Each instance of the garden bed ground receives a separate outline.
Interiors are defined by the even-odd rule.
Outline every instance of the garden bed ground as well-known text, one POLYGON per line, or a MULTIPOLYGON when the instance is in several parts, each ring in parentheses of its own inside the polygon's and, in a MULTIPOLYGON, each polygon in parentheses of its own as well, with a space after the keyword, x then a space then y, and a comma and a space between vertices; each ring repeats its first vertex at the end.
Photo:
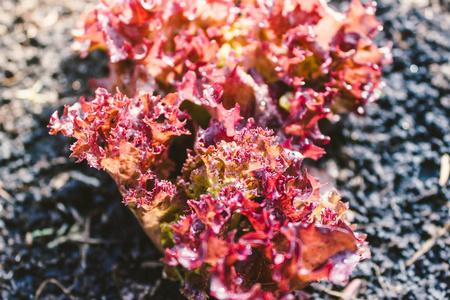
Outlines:
MULTIPOLYGON (((0 296, 4 299, 185 299, 179 293, 177 284, 162 279, 159 260, 161 256, 144 234, 132 215, 121 203, 121 198, 113 182, 105 173, 89 168, 85 162, 76 165, 69 155, 70 140, 61 136, 49 136, 46 126, 53 111, 76 101, 80 95, 90 95, 86 79, 105 75, 106 56, 96 51, 83 61, 70 51, 71 31, 81 11, 94 1, 32 0, 2 0, 0 10, 0 296)), ((352 284, 360 284, 356 299, 450 299, 450 255, 450 184, 439 185, 441 159, 450 149, 450 18, 449 14, 450 4, 447 0, 381 0, 377 13, 385 28, 378 41, 393 40, 394 63, 386 68, 384 94, 380 100, 367 108, 367 117, 347 116, 332 126, 325 122, 321 125, 332 141, 327 147, 328 154, 317 163, 311 163, 319 176, 334 184, 350 204, 353 220, 368 236, 373 258, 361 263, 352 276, 352 284)), ((337 299, 344 286, 333 286, 326 283, 317 283, 306 289, 313 299, 337 299)))

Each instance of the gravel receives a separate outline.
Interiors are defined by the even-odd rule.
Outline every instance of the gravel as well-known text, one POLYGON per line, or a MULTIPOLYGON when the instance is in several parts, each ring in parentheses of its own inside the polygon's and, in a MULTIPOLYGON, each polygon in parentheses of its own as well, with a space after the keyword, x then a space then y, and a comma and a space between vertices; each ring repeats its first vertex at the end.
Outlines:
MULTIPOLYGON (((46 126, 52 112, 77 101, 78 97, 91 95, 87 82, 88 78, 105 76, 107 58, 103 52, 92 52, 84 61, 70 51, 71 31, 80 13, 95 1, 31 0, 2 0, 0 11, 0 281, 0 298, 8 299, 186 299, 178 292, 178 284, 162 279, 161 256, 142 231, 133 216, 123 205, 115 184, 105 173, 89 168, 85 162, 76 165, 69 152, 70 139, 59 136, 49 136, 46 126)), ((380 0, 377 13, 385 28, 377 42, 393 41, 394 63, 386 68, 384 79, 386 83, 382 98, 369 106, 365 117, 347 115, 334 125, 325 120, 321 125, 325 133, 332 137, 326 149, 328 154, 317 162, 308 162, 310 168, 326 174, 328 181, 335 185, 350 204, 353 222, 359 224, 359 230, 367 233, 373 259, 362 261, 353 274, 351 284, 358 287, 352 295, 360 299, 450 299, 450 255, 450 183, 439 185, 442 156, 450 153, 450 34, 450 2, 433 0, 380 0)), ((343 290, 348 294, 351 289, 322 282, 313 284, 304 291, 313 299, 339 299, 343 290)), ((335 1, 333 5, 346 6, 335 1)))

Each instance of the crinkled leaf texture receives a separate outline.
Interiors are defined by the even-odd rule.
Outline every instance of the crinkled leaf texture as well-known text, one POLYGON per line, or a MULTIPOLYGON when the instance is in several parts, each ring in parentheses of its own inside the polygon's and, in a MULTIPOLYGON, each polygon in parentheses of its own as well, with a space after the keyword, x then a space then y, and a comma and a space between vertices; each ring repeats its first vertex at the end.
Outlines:
POLYGON ((71 107, 65 105, 63 115, 59 118, 57 111, 52 115, 49 126, 51 135, 59 132, 78 140, 71 146, 72 154, 80 161, 84 159, 93 167, 106 170, 116 182, 123 196, 124 203, 129 205, 148 234, 161 249, 159 219, 185 207, 176 197, 176 187, 169 179, 174 164, 168 157, 168 150, 172 139, 177 136, 189 134, 185 126, 187 115, 179 109, 180 101, 177 94, 169 94, 163 98, 144 93, 134 98, 128 98, 119 92, 113 96, 103 89, 98 89, 92 101, 87 101, 83 98, 71 107))
POLYGON ((364 113, 364 106, 377 98, 382 67, 391 61, 389 47, 378 48, 371 39, 382 28, 375 18, 375 4, 364 6, 357 0, 352 0, 348 12, 340 13, 333 10, 322 0, 259 1, 206 0, 102 0, 97 6, 83 15, 74 32, 74 50, 85 56, 94 49, 107 50, 110 60, 108 77, 90 80, 92 88, 98 88, 92 102, 83 98, 72 106, 66 106, 61 118, 56 111, 50 122, 50 134, 60 132, 77 140, 71 147, 72 155, 96 168, 106 170, 115 180, 124 199, 154 243, 165 253, 166 276, 182 280, 184 294, 191 299, 207 299, 209 294, 219 299, 295 299, 294 293, 313 281, 327 279, 334 283, 344 283, 358 262, 370 255, 364 235, 356 234, 345 216, 348 205, 342 202, 337 191, 320 194, 321 185, 301 167, 303 158, 317 159, 325 153, 321 147, 330 139, 321 133, 318 122, 342 112, 364 113), (107 93, 117 89, 117 95, 107 93))
POLYGON ((177 94, 169 94, 163 98, 146 94, 130 99, 119 92, 114 96, 99 88, 93 101, 80 100, 76 105, 65 107, 61 118, 56 111, 49 124, 51 134, 59 132, 78 139, 72 146, 73 156, 87 160, 91 166, 104 169, 115 179, 124 199, 136 216, 147 233, 161 250, 165 252, 166 274, 184 274, 184 292, 190 299, 206 299, 208 293, 219 299, 292 299, 292 291, 301 289, 312 281, 328 279, 335 283, 345 282, 359 260, 370 256, 364 236, 354 233, 346 218, 347 205, 341 202, 337 191, 321 196, 319 183, 301 168, 303 156, 297 152, 286 149, 276 141, 273 131, 256 127, 250 118, 242 128, 238 103, 234 109, 228 110, 214 100, 220 98, 220 87, 216 86, 204 91, 202 101, 208 101, 212 117, 207 129, 198 131, 193 150, 189 150, 180 175, 175 180, 170 170, 173 165, 168 156, 172 141, 178 136, 190 134, 185 127, 189 116, 179 109, 181 100, 177 94))
POLYGON ((339 13, 330 8, 324 0, 267 1, 195 0, 191 1, 165 0, 146 1, 142 0, 103 0, 93 9, 83 15, 74 32, 75 42, 72 48, 83 56, 94 49, 107 49, 110 59, 110 72, 109 77, 90 81, 94 87, 102 87, 112 90, 118 86, 126 95, 132 97, 142 91, 166 94, 177 90, 183 99, 198 103, 204 88, 216 83, 222 85, 223 91, 220 101, 227 110, 239 103, 241 116, 245 119, 253 117, 257 126, 272 128, 277 134, 278 141, 288 148, 300 151, 306 157, 317 159, 325 152, 319 147, 328 142, 328 138, 321 133, 317 123, 320 119, 332 117, 333 113, 351 111, 362 114, 367 103, 375 100, 379 95, 381 68, 392 60, 389 47, 378 48, 371 39, 382 27, 375 19, 376 4, 370 3, 365 7, 357 0, 353 0, 347 12, 339 13))
POLYGON ((354 233, 346 218, 347 204, 342 203, 336 191, 321 196, 319 190, 320 186, 314 178, 300 168, 302 158, 294 155, 276 143, 271 131, 244 127, 229 141, 222 140, 207 147, 201 141, 205 139, 201 136, 194 150, 189 156, 176 185, 184 189, 190 211, 172 226, 174 247, 166 249, 166 263, 172 267, 180 266, 186 276, 184 292, 188 295, 199 295, 198 291, 192 292, 192 286, 209 288, 210 295, 220 299, 292 299, 291 291, 304 288, 309 282, 327 278, 334 283, 344 283, 359 260, 371 256, 363 237, 354 233), (196 283, 190 285, 190 279, 196 283))

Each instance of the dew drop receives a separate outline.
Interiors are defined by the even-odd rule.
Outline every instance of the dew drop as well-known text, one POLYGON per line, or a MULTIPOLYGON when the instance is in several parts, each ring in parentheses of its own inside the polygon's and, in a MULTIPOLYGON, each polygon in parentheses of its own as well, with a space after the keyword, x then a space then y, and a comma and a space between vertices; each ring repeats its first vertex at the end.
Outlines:
POLYGON ((365 113, 363 106, 362 108, 361 106, 357 108, 357 112, 360 114, 364 114, 364 111, 365 113))
POLYGON ((382 91, 379 89, 375 89, 373 92, 376 99, 379 99, 382 95, 382 91))
POLYGON ((283 255, 279 254, 278 253, 275 257, 274 262, 277 266, 278 265, 284 262, 284 258, 283 255))
POLYGON ((188 13, 187 18, 189 21, 193 21, 196 17, 195 13, 188 13))
POLYGON ((368 8, 367 6, 366 13, 370 15, 374 15, 375 13, 375 8, 371 6, 369 6, 368 8))

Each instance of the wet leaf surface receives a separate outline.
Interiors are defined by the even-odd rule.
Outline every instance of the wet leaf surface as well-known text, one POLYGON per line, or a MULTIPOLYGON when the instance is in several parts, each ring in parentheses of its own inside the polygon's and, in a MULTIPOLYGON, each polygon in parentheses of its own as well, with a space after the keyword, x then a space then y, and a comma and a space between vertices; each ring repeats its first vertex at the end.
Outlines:
MULTIPOLYGON (((74 104, 80 95, 90 96, 87 78, 104 76, 107 71, 105 53, 93 52, 83 61, 70 51, 71 33, 80 12, 95 1, 21 0, 3 0, 0 14, 0 202, 0 298, 5 299, 32 299, 35 295, 42 299, 182 299, 177 284, 161 279, 162 268, 156 262, 162 257, 145 235, 131 213, 121 202, 121 197, 113 181, 105 173, 89 168, 86 163, 76 164, 69 156, 69 145, 74 141, 60 136, 49 136, 46 126, 52 112, 66 104, 74 104)), ((441 157, 450 151, 449 44, 449 5, 444 1, 403 1, 381 0, 378 6, 378 19, 384 23, 384 31, 377 39, 393 40, 394 64, 386 67, 384 95, 381 99, 367 107, 367 117, 348 115, 332 126, 325 122, 321 124, 322 132, 331 137, 326 156, 312 165, 319 170, 328 170, 328 180, 336 185, 349 203, 360 230, 367 233, 373 259, 361 262, 351 277, 361 279, 356 297, 367 299, 442 299, 450 297, 448 283, 450 254, 450 237, 448 232, 441 234, 449 219, 450 182, 439 185, 441 157), (410 265, 405 264, 432 238, 435 244, 410 265)), ((345 287, 322 283, 306 288, 312 299, 336 299, 329 291, 342 291, 345 287)))

